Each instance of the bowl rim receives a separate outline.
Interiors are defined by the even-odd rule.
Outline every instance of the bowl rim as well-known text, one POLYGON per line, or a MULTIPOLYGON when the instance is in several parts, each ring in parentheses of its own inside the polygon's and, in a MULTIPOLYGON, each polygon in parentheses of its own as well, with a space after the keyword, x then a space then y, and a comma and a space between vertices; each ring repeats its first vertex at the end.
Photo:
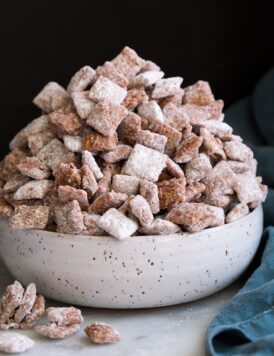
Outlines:
MULTIPOLYGON (((242 224, 260 211, 262 211, 262 204, 260 204, 247 215, 239 219, 229 223, 215 227, 207 228, 203 230, 199 231, 195 233, 184 232, 172 234, 164 235, 135 235, 121 241, 109 235, 97 236, 99 235, 90 235, 76 234, 74 235, 55 232, 44 230, 36 229, 14 230, 17 232, 23 232, 28 235, 35 234, 39 234, 41 237, 58 239, 65 240, 88 241, 101 242, 107 241, 118 242, 124 242, 128 241, 144 239, 149 240, 154 240, 156 236, 158 240, 159 239, 168 239, 182 237, 195 237, 210 234, 216 232, 225 228, 230 228, 239 224, 242 224)), ((7 219, 2 218, 2 222, 5 221, 9 226, 7 219)))

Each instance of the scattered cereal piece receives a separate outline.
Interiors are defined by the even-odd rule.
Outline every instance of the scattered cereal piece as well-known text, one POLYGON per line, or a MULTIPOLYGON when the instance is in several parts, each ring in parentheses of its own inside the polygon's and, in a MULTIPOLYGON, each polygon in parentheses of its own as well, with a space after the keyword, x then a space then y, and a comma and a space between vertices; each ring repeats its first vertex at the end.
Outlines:
POLYGON ((47 225, 49 217, 49 207, 45 206, 38 205, 34 206, 20 205, 15 208, 15 213, 10 219, 10 224, 11 228, 15 230, 22 229, 45 229, 47 225))
POLYGON ((215 100, 208 82, 199 80, 198 82, 185 88, 185 94, 183 98, 183 102, 198 105, 205 105, 209 104, 215 100))
POLYGON ((200 146, 201 146, 203 141, 202 137, 200 137, 194 134, 192 134, 192 135, 185 139, 178 147, 174 158, 175 162, 180 163, 186 163, 190 161, 198 156, 200 146))
POLYGON ((202 153, 197 156, 197 157, 192 159, 191 161, 186 164, 185 170, 185 174, 188 181, 189 182, 199 181, 206 177, 210 172, 212 168, 209 157, 206 154, 202 153))
POLYGON ((81 168, 82 184, 82 188, 88 192, 89 196, 93 196, 97 191, 98 189, 98 185, 95 177, 88 165, 83 165, 81 168))
POLYGON ((93 323, 89 325, 85 328, 85 332, 91 341, 97 344, 111 343, 115 343, 119 341, 120 341, 121 337, 118 331, 111 326, 105 323, 99 322, 93 322, 93 323))
POLYGON ((112 62, 107 61, 101 66, 97 67, 96 72, 96 79, 101 76, 108 78, 119 85, 120 86, 124 88, 127 88, 128 84, 128 80, 126 76, 120 71, 118 70, 112 62))
POLYGON ((114 150, 101 154, 101 156, 106 162, 110 163, 114 163, 118 162, 122 160, 126 160, 128 158, 132 151, 132 147, 131 146, 120 144, 122 145, 118 145, 114 150))
POLYGON ((113 134, 109 136, 103 136, 102 134, 95 132, 91 132, 91 133, 85 136, 83 140, 83 150, 88 150, 95 153, 99 152, 110 151, 116 148, 118 142, 118 138, 116 133, 113 134))
POLYGON ((46 194, 52 189, 53 185, 53 181, 44 179, 40 179, 42 180, 34 181, 30 181, 26 183, 22 186, 15 192, 14 197, 15 200, 30 199, 43 199, 46 194))
POLYGON ((206 208, 205 204, 197 203, 182 203, 177 206, 171 209, 169 213, 166 215, 165 219, 179 225, 193 225, 200 221, 203 216, 204 218, 204 216, 206 212, 206 208))
POLYGON ((14 318, 15 322, 20 323, 21 323, 26 316, 29 315, 35 302, 36 296, 36 286, 33 282, 27 286, 27 287, 24 294, 19 306, 19 307, 16 311, 14 318))
POLYGON ((44 324, 38 325, 34 327, 34 331, 46 337, 53 339, 62 339, 71 336, 75 334, 80 330, 79 325, 59 325, 55 323, 48 323, 44 324))
POLYGON ((45 179, 49 177, 51 173, 48 167, 36 157, 27 157, 21 161, 20 162, 17 166, 17 168, 22 174, 26 176, 37 180, 41 180, 45 179))
POLYGON ((136 144, 131 154, 125 164, 122 170, 122 174, 132 175, 142 179, 146 179, 153 182, 157 181, 161 171, 165 168, 166 162, 167 157, 163 154, 155 150, 146 147, 139 144, 136 144), (153 165, 150 163, 153 162, 153 165))
POLYGON ((123 193, 129 195, 135 195, 139 192, 140 179, 136 177, 125 175, 123 175, 117 174, 113 176, 111 189, 115 191, 116 192, 123 193))
POLYGON ((1 300, 0 311, 0 324, 5 324, 8 320, 12 318, 15 311, 20 305, 23 297, 24 292, 24 288, 22 286, 20 282, 16 281, 11 285, 10 285, 6 288, 6 292, 3 296, 1 300))
POLYGON ((23 322, 20 323, 20 328, 23 329, 31 329, 33 325, 35 325, 36 322, 41 319, 44 314, 45 310, 45 300, 43 296, 41 295, 37 295, 33 306, 31 310, 31 313, 27 315, 23 321, 23 322))
POLYGON ((151 70, 149 71, 142 72, 133 78, 131 80, 129 84, 129 88, 137 88, 150 86, 154 84, 164 76, 164 73, 161 71, 156 70, 156 71, 151 70))
POLYGON ((130 111, 132 111, 140 104, 145 101, 149 101, 147 100, 149 99, 144 89, 140 88, 136 88, 138 89, 132 89, 128 90, 127 95, 122 104, 124 106, 130 111))
POLYGON ((0 352, 8 353, 12 354, 17 353, 22 353, 32 348, 35 344, 33 340, 26 336, 18 333, 2 333, 0 336, 0 352))
POLYGON ((164 122, 164 117, 161 109, 157 102, 152 100, 153 101, 145 101, 141 104, 138 107, 138 114, 142 117, 146 118, 149 122, 149 123, 153 123, 154 121, 162 123, 164 122))
POLYGON ((152 224, 147 227, 140 227, 138 231, 143 234, 148 235, 166 235, 180 233, 181 231, 180 227, 170 221, 157 218, 152 223, 152 224))
POLYGON ((130 112, 126 117, 121 123, 118 128, 118 132, 119 140, 123 141, 125 143, 130 145, 134 145, 136 141, 136 138, 138 133, 141 129, 141 119, 137 114, 130 112))
POLYGON ((94 201, 90 206, 88 210, 90 214, 91 213, 94 213, 101 214, 105 213, 108 209, 113 208, 118 208, 125 202, 127 198, 127 194, 119 193, 112 191, 107 193, 103 194, 96 199, 94 201))
POLYGON ((49 82, 39 93, 33 100, 33 103, 37 106, 44 112, 48 113, 65 106, 69 103, 70 98, 69 95, 64 88, 57 83, 55 82, 49 82))
POLYGON ((81 92, 76 92, 72 93, 72 99, 76 110, 79 116, 83 119, 85 119, 91 115, 93 111, 96 104, 94 101, 89 98, 89 91, 79 91, 81 92))
POLYGON ((26 183, 30 180, 29 178, 25 176, 20 174, 17 174, 14 176, 5 183, 3 187, 3 192, 6 193, 10 193, 15 191, 20 187, 26 183))
POLYGON ((160 135, 156 133, 154 133, 148 130, 141 130, 137 133, 136 138, 136 143, 138 143, 150 148, 154 149, 162 153, 164 153, 166 144, 167 142, 167 137, 163 135, 160 135))
POLYGON ((76 111, 71 105, 58 109, 54 111, 49 114, 50 122, 53 127, 53 128, 57 129, 58 133, 62 134, 77 135, 79 134, 83 126, 83 124, 82 120, 78 115, 76 111))
POLYGON ((223 146, 228 158, 232 160, 244 162, 246 161, 250 161, 253 157, 253 153, 249 147, 242 143, 237 141, 227 141, 229 142, 224 142, 223 146))
POLYGON ((101 170, 92 154, 89 151, 85 150, 83 151, 82 152, 82 164, 84 165, 88 165, 90 169, 93 173, 97 181, 103 177, 101 170))
POLYGON ((160 204, 159 199, 158 186, 155 184, 146 180, 141 180, 140 183, 140 195, 144 197, 147 201, 153 214, 157 214, 160 210, 160 204))
POLYGON ((53 139, 38 152, 36 156, 38 159, 44 163, 54 172, 58 167, 63 160, 68 151, 66 149, 61 141, 55 138, 56 139, 53 139))
POLYGON ((73 201, 67 203, 66 205, 62 206, 56 206, 55 209, 55 215, 57 227, 57 231, 61 233, 70 234, 78 234, 82 232, 84 230, 83 217, 81 213, 81 209, 79 204, 77 200, 73 200, 73 201))
POLYGON ((152 98, 154 99, 158 99, 172 95, 173 95, 177 94, 183 81, 183 78, 179 77, 173 77, 171 78, 161 79, 157 81, 153 90, 152 94, 152 98))
POLYGON ((65 186, 59 185, 58 190, 58 194, 61 201, 61 202, 66 203, 73 200, 77 200, 81 208, 84 209, 88 207, 89 205, 87 194, 85 190, 73 188, 73 187, 66 185, 65 186))
POLYGON ((226 217, 226 223, 230 223, 242 218, 242 217, 246 216, 249 212, 249 210, 248 205, 244 202, 239 204, 238 204, 233 208, 230 210, 226 217))
POLYGON ((127 217, 116 209, 115 208, 111 208, 105 212, 102 216, 98 223, 99 227, 100 227, 114 237, 119 240, 123 240, 127 238, 133 234, 138 228, 138 225, 132 220, 127 217))
POLYGON ((159 196, 160 204, 160 208, 163 209, 168 208, 178 203, 182 202, 186 199, 185 192, 186 182, 185 178, 174 178, 172 179, 163 181, 158 183, 159 196))
POLYGON ((153 221, 153 215, 151 211, 150 207, 147 201, 144 197, 140 195, 136 195, 130 202, 130 208, 131 212, 139 221, 141 225, 146 227, 150 225, 153 221))
POLYGON ((78 71, 74 74, 69 83, 67 88, 67 92, 71 94, 71 93, 76 92, 80 92, 86 89, 91 83, 94 77, 95 73, 95 71, 89 66, 84 66, 78 71))
POLYGON ((139 72, 145 64, 145 61, 137 55, 137 53, 132 49, 128 47, 126 47, 111 61, 114 66, 121 72, 130 80, 139 72))
POLYGON ((80 136, 76 136, 64 135, 63 139, 64 141, 64 145, 67 150, 73 152, 81 153, 82 149, 82 137, 80 136))
POLYGON ((73 307, 51 307, 46 310, 48 318, 49 321, 57 324, 58 325, 68 325, 79 324, 83 322, 84 320, 81 313, 81 310, 73 307))
POLYGON ((95 83, 90 90, 89 94, 89 98, 94 101, 99 102, 103 101, 114 104, 118 105, 122 103, 125 98, 127 94, 127 91, 114 82, 107 78, 102 76, 99 76, 99 77, 95 83))

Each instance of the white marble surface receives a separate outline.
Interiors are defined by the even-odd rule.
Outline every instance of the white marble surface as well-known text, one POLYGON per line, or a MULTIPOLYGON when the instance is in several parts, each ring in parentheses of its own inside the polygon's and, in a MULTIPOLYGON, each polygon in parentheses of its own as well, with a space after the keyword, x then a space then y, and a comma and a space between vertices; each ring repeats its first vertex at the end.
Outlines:
MULTIPOLYGON (((87 308, 82 308, 82 310, 85 321, 81 326, 81 331, 77 334, 69 338, 58 341, 46 339, 36 334, 32 331, 19 331, 32 338, 36 343, 33 349, 25 354, 32 356, 45 356, 54 355, 58 356, 73 355, 81 356, 85 355, 94 356, 118 356, 122 355, 139 356, 201 356, 206 355, 205 346, 205 336, 207 328, 212 319, 228 300, 236 293, 240 286, 240 281, 213 296, 194 302, 171 307, 167 307, 155 309, 125 310, 114 310, 87 308), (118 344, 112 345, 93 345, 87 338, 83 330, 85 325, 95 320, 109 323, 116 327, 120 332, 122 336, 122 340, 118 344)), ((6 286, 14 281, 0 259, 0 294, 2 295, 6 286)), ((47 306, 56 306, 62 304, 47 300, 47 306)))

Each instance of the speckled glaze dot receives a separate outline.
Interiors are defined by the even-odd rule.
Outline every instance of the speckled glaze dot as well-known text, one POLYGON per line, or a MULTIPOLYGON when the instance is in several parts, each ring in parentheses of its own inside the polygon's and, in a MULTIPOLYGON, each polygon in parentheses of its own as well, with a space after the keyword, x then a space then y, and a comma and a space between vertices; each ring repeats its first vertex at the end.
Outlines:
POLYGON ((37 230, 21 231, 11 231, 6 220, 0 220, 0 252, 5 263, 14 277, 25 285, 35 281, 39 292, 50 298, 71 304, 104 308, 141 308, 166 306, 195 300, 217 292, 231 283, 245 270, 252 259, 259 244, 263 226, 262 208, 258 207, 250 214, 235 222, 193 234, 181 234, 161 236, 136 236, 122 242, 107 236, 96 237, 67 235, 37 230))

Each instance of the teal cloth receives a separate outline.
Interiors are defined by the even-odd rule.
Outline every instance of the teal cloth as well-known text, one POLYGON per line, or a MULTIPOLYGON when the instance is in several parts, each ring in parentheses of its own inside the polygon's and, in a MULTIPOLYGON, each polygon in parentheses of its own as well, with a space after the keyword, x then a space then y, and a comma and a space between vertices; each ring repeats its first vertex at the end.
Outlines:
POLYGON ((264 206, 264 216, 266 228, 262 239, 262 246, 266 244, 259 266, 247 281, 244 286, 214 319, 209 327, 207 337, 207 348, 210 355, 219 356, 239 356, 243 355, 274 356, 274 67, 258 83, 252 95, 239 101, 226 110, 225 119, 234 129, 234 133, 243 137, 245 143, 253 149, 255 157, 258 161, 258 175, 262 176, 264 181, 269 187, 269 193, 264 206))

